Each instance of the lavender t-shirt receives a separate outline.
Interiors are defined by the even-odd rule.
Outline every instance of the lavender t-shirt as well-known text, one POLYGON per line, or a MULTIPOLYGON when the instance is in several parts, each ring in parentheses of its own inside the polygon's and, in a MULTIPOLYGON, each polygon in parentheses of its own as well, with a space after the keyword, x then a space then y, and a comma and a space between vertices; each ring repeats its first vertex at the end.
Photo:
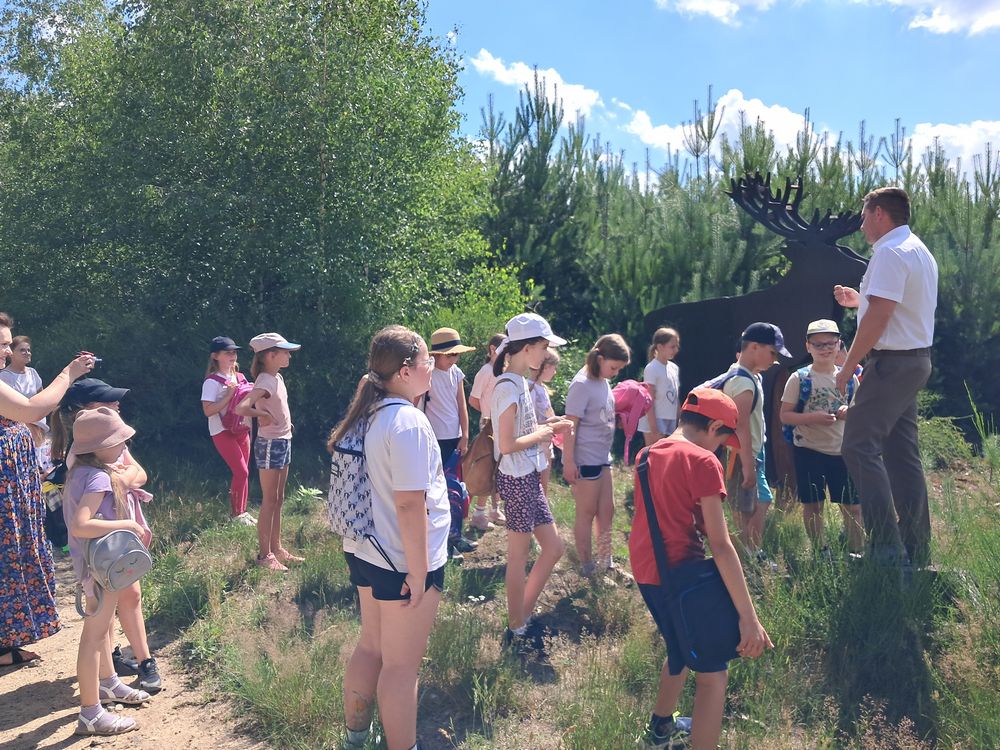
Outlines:
MULTIPOLYGON (((67 528, 71 528, 71 520, 75 517, 81 501, 85 495, 93 493, 105 493, 97 511, 105 520, 118 520, 110 474, 97 468, 81 465, 70 470, 63 492, 63 513, 67 528)), ((87 539, 76 537, 70 534, 68 540, 72 562, 77 580, 84 584, 84 589, 88 596, 93 596, 93 583, 85 561, 84 550, 87 539)))
POLYGON ((615 407, 611 387, 606 379, 590 377, 585 367, 579 371, 570 384, 565 401, 565 415, 578 418, 579 422, 576 432, 574 459, 577 466, 589 466, 611 464, 610 453, 614 437, 615 423, 615 407))

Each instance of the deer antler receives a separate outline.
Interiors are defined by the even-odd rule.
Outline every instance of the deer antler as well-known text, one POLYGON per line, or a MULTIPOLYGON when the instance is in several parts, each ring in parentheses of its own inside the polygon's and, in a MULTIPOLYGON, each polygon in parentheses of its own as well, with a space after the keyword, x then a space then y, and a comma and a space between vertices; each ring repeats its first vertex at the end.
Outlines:
POLYGON ((861 215, 850 212, 834 216, 830 210, 821 218, 818 208, 814 213, 810 222, 806 223, 798 213, 803 196, 801 175, 794 184, 787 178, 783 192, 772 193, 770 172, 765 178, 757 172, 753 177, 745 176, 738 180, 731 180, 732 191, 726 191, 733 201, 764 226, 779 235, 794 240, 814 239, 827 244, 835 245, 837 240, 858 230, 861 224, 861 215))

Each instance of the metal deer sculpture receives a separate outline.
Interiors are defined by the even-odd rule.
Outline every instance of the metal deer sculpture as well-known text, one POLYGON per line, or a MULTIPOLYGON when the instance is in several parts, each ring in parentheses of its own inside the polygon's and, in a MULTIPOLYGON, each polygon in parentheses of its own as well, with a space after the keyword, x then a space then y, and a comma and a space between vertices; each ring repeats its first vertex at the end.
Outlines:
MULTIPOLYGON (((777 378, 780 387, 787 378, 787 368, 801 365, 807 358, 804 345, 806 328, 810 321, 823 318, 841 321, 844 311, 833 299, 833 287, 837 284, 858 288, 868 260, 836 242, 861 228, 861 215, 850 212, 834 216, 830 210, 823 216, 816 210, 808 223, 799 215, 799 207, 803 197, 801 177, 794 184, 787 180, 783 191, 772 192, 770 178, 756 175, 731 181, 732 189, 728 194, 734 202, 765 227, 786 239, 781 251, 792 266, 774 286, 737 297, 718 298, 670 305, 646 315, 645 324, 650 335, 661 324, 677 328, 682 338, 682 348, 677 360, 681 372, 683 392, 726 370, 733 362, 739 347, 739 334, 750 322, 765 321, 778 325, 784 333, 786 346, 793 355, 792 360, 782 361, 783 368, 772 368, 765 376, 765 409, 776 414, 778 398, 771 398, 777 378)), ((780 434, 774 427, 776 421, 768 415, 769 435, 780 434)))

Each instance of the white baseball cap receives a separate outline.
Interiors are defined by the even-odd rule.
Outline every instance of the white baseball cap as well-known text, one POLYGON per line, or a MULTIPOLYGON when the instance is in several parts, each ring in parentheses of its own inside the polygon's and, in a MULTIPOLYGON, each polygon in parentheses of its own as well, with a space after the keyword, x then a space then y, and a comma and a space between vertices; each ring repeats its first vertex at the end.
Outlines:
POLYGON ((820 319, 809 323, 807 329, 807 337, 814 334, 825 333, 839 335, 840 333, 838 325, 835 321, 827 319, 820 319))
POLYGON ((566 340, 553 334, 551 327, 547 321, 538 314, 529 312, 520 314, 510 319, 505 326, 506 334, 505 341, 498 350, 498 354, 506 343, 544 337, 552 346, 562 346, 566 344, 566 340))
POLYGON ((284 337, 277 333, 273 332, 258 334, 250 340, 249 345, 254 352, 257 353, 272 348, 276 348, 294 351, 300 349, 302 345, 287 341, 284 337))

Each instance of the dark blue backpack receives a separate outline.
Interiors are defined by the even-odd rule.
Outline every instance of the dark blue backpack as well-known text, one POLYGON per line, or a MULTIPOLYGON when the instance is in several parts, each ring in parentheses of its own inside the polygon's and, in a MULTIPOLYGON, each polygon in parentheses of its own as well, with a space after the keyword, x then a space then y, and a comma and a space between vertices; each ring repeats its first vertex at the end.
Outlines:
MULTIPOLYGON (((796 413, 803 413, 806 404, 811 394, 812 383, 811 378, 811 365, 800 368, 796 373, 799 379, 799 398, 794 410, 796 413)), ((785 424, 782 431, 785 440, 794 445, 794 426, 789 424, 785 424)), ((847 402, 850 403, 853 398, 854 390, 854 375, 847 384, 847 402)))
POLYGON ((749 371, 739 366, 735 371, 723 373, 716 377, 705 382, 699 387, 719 390, 723 390, 725 384, 730 380, 736 377, 745 377, 751 380, 754 389, 754 393, 750 412, 753 412, 760 398, 760 390, 756 379, 749 371))

